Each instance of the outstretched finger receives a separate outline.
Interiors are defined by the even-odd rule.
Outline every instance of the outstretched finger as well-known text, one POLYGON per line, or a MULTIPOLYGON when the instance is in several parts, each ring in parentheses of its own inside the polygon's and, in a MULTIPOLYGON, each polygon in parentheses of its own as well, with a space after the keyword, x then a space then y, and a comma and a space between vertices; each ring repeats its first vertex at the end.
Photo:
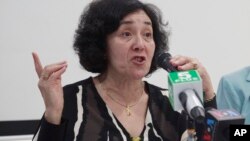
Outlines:
POLYGON ((35 69, 39 78, 41 77, 41 72, 42 74, 43 67, 40 61, 38 54, 34 52, 32 52, 33 59, 35 67, 35 69))
POLYGON ((50 77, 50 75, 56 72, 64 67, 67 67, 67 63, 68 62, 64 61, 62 62, 61 62, 45 66, 42 72, 41 76, 46 79, 50 77))
POLYGON ((67 66, 64 66, 62 67, 58 70, 52 73, 51 76, 52 79, 56 79, 61 78, 61 76, 66 70, 67 66))

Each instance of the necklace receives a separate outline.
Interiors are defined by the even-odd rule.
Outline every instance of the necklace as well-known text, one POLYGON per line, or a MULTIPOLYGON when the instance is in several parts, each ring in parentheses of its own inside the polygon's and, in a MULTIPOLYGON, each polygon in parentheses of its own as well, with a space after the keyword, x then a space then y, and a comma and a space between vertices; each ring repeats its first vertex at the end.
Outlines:
POLYGON ((139 97, 136 101, 136 102, 130 105, 121 103, 121 102, 111 96, 107 89, 102 86, 102 83, 100 83, 100 86, 105 92, 110 99, 119 105, 123 107, 125 107, 125 109, 127 116, 131 116, 131 108, 138 104, 143 94, 144 89, 142 86, 142 91, 140 96, 139 97))

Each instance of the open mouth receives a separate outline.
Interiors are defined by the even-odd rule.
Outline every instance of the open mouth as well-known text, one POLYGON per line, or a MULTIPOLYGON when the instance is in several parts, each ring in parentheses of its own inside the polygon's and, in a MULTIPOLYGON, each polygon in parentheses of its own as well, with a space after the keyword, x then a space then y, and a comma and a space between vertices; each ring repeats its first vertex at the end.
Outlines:
POLYGON ((133 62, 137 64, 143 64, 146 60, 146 58, 142 56, 136 56, 133 58, 133 62))

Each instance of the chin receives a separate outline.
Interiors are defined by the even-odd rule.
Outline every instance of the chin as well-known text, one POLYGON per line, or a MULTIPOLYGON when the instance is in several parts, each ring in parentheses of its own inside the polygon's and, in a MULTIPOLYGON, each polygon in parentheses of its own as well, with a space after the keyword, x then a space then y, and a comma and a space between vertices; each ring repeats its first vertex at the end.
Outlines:
POLYGON ((145 77, 145 76, 149 73, 144 71, 141 71, 137 72, 133 74, 133 78, 137 79, 141 79, 145 77))

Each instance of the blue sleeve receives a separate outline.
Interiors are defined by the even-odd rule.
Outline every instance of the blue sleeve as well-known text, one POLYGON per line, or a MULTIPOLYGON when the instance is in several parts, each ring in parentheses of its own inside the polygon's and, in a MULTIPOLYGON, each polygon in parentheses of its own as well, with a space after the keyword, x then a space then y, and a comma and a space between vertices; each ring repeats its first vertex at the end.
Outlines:
POLYGON ((217 103, 218 109, 233 109, 239 112, 241 112, 241 109, 242 101, 239 94, 238 95, 237 88, 237 84, 233 82, 233 79, 229 79, 226 77, 222 77, 219 83, 217 93, 217 103))

